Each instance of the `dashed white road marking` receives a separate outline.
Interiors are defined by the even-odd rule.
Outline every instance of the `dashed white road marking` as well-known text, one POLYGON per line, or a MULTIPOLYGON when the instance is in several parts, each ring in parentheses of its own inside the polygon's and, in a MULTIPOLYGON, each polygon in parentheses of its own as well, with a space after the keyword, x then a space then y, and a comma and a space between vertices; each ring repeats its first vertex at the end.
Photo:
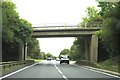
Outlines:
POLYGON ((119 76, 114 75, 103 72, 94 70, 95 69, 89 69, 81 66, 75 65, 76 66, 84 69, 91 70, 91 71, 103 74, 113 77, 118 78, 120 78, 119 76))
POLYGON ((54 62, 53 63, 55 67, 65 80, 69 80, 62 72, 56 65, 54 62))
MULTIPOLYGON (((0 80, 1 80, 14 74, 26 69, 31 67, 39 63, 35 63, 35 64, 25 67, 16 71, 6 75, 2 77, 0 77, 0 80)), ((41 62, 40 61, 40 63, 41 63, 41 62)))

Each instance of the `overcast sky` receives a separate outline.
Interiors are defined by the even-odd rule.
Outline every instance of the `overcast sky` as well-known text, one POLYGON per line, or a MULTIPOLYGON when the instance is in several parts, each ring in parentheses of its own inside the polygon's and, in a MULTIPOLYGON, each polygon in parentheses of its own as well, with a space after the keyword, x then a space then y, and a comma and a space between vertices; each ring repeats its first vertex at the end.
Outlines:
MULTIPOLYGON (((17 9, 16 9, 19 14, 19 16, 23 19, 25 19, 33 24, 33 26, 36 26, 48 24, 52 24, 56 25, 57 24, 76 25, 80 22, 82 21, 82 17, 86 15, 85 11, 88 6, 97 6, 97 2, 94 1, 96 0, 12 0, 16 5, 17 9)), ((71 38, 65 37, 67 38, 41 38, 37 39, 40 41, 40 47, 42 51, 47 53, 49 52, 56 56, 58 56, 61 50, 63 50, 65 48, 71 49, 69 48, 72 46, 74 39, 75 38, 71 38)))

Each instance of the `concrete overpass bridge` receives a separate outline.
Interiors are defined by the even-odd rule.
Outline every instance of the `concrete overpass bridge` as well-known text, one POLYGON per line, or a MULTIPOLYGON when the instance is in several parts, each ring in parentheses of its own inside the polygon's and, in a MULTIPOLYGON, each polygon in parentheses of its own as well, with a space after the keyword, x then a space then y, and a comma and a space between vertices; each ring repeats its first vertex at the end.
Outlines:
MULTIPOLYGON (((47 26, 43 27, 33 27, 33 30, 32 37, 37 38, 53 37, 83 37, 85 41, 85 56, 86 60, 90 61, 97 62, 98 58, 98 38, 99 37, 95 36, 95 32, 100 30, 100 27, 98 27, 84 28, 77 26, 47 26)), ((26 49, 24 53, 23 52, 22 50, 21 60, 22 58, 23 60, 23 56, 25 60, 25 56, 27 53, 26 49)), ((27 49, 27 46, 26 47, 27 49)))
POLYGON ((34 28, 32 36, 36 38, 47 37, 73 37, 86 36, 90 36, 94 34, 95 34, 96 30, 97 31, 101 29, 99 27, 95 28, 81 28, 77 26, 64 26, 66 27, 62 26, 48 26, 46 27, 32 27, 34 28))

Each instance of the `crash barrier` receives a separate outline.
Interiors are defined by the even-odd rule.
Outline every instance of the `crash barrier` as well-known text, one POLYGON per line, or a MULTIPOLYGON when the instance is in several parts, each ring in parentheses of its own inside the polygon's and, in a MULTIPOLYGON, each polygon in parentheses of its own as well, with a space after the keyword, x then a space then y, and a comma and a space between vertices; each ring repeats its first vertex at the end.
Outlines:
POLYGON ((83 60, 80 60, 76 61, 77 64, 89 66, 97 68, 101 68, 100 67, 97 63, 89 61, 83 60))
POLYGON ((25 65, 29 65, 34 63, 34 60, 27 60, 25 61, 16 61, 4 62, 0 62, 0 68, 1 66, 2 70, 7 70, 5 69, 10 68, 16 66, 25 65))

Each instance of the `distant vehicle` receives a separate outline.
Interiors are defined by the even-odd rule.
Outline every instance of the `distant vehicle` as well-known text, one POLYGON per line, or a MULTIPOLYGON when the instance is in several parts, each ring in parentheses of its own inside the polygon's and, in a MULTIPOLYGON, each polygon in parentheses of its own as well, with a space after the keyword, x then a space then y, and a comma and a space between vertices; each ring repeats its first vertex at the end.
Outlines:
POLYGON ((58 58, 56 58, 56 61, 60 61, 60 59, 58 58))
POLYGON ((69 56, 67 55, 60 55, 60 64, 65 63, 69 64, 69 56))
POLYGON ((47 60, 52 60, 52 58, 50 57, 48 57, 47 60))

